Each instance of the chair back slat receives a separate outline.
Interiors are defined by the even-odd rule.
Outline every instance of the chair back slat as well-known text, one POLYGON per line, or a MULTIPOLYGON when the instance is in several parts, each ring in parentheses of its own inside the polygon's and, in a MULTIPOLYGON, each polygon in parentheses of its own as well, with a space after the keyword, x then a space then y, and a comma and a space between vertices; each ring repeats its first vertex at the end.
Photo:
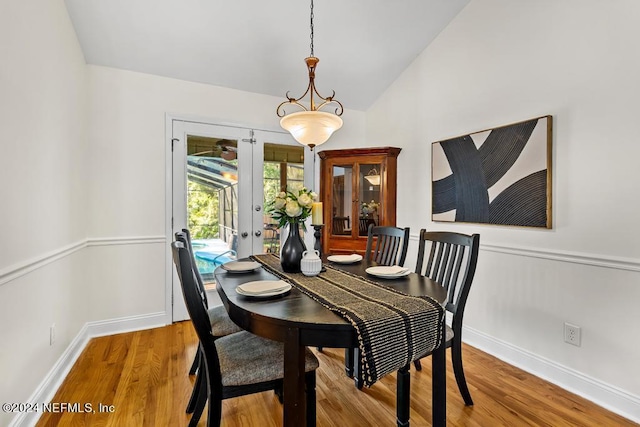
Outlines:
POLYGON ((463 262, 467 249, 465 246, 457 246, 455 261, 455 265, 452 265, 453 269, 453 273, 450 279, 449 286, 448 284, 449 295, 448 302, 454 301, 455 296, 454 292, 456 289, 455 283, 458 283, 459 279, 459 275, 462 268, 463 262))
POLYGON ((189 253, 191 264, 193 268, 193 272, 194 278, 196 282, 201 296, 207 308, 208 308, 208 300, 203 280, 197 266, 195 255, 193 250, 191 237, 190 233, 188 229, 182 229, 182 231, 175 233, 175 237, 176 241, 182 242, 189 253))
POLYGON ((382 235, 378 235, 375 252, 375 256, 374 261, 379 264, 384 265, 393 265, 395 261, 396 256, 400 247, 401 238, 394 236, 382 235))
POLYGON ((365 259, 374 261, 380 265, 398 265, 403 266, 405 261, 408 247, 409 233, 409 228, 401 228, 385 226, 375 226, 371 224, 368 229, 368 235, 367 244, 365 252, 365 259))

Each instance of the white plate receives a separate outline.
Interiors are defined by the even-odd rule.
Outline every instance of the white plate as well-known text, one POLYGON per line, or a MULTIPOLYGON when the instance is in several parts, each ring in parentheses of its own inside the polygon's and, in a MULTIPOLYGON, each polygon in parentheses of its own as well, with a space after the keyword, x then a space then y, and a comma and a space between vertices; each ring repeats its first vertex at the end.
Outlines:
POLYGON ((332 255, 327 257, 327 260, 333 262, 340 264, 350 264, 358 262, 362 260, 363 258, 361 255, 357 254, 353 254, 349 255, 332 255))
POLYGON ((241 295, 257 298, 269 297, 283 294, 290 291, 292 287, 291 285, 283 281, 254 281, 242 284, 236 287, 236 292, 241 295))
POLYGON ((412 272, 409 269, 397 266, 378 266, 374 267, 370 267, 365 270, 368 274, 379 277, 384 278, 394 278, 403 277, 408 275, 412 272))
POLYGON ((250 272, 255 270, 261 266, 258 262, 252 261, 236 261, 223 264, 221 267, 225 270, 232 273, 241 273, 250 272))

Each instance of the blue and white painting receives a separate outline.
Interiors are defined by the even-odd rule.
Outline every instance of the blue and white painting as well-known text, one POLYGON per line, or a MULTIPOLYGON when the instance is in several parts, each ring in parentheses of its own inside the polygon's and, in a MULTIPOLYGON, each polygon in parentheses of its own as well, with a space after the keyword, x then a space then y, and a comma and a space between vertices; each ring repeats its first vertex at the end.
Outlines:
POLYGON ((551 228, 551 140, 552 116, 546 116, 432 143, 432 217, 433 221, 466 222, 551 228))

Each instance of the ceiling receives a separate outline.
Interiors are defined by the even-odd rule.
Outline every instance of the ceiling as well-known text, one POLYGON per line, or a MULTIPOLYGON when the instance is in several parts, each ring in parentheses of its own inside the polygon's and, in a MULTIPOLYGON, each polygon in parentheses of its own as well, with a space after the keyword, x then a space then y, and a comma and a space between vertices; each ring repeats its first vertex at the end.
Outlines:
MULTIPOLYGON (((305 59, 310 53, 310 1, 294 0, 65 0, 66 5, 87 63, 204 83, 284 98, 287 91, 296 98, 302 95, 308 83, 305 59)), ((321 96, 329 96, 333 90, 346 109, 365 111, 459 12, 470 0, 314 0, 314 53, 320 60, 316 73, 316 85, 321 96)))

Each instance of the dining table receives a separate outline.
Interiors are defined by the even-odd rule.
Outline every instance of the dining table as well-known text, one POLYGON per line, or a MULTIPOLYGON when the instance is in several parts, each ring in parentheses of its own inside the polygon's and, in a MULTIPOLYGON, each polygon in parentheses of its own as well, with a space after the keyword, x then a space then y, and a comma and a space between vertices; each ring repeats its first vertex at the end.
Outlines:
MULTIPOLYGON (((275 274, 262 267, 240 274, 228 271, 220 266, 214 272, 217 291, 232 321, 245 330, 262 337, 284 343, 283 414, 283 426, 288 427, 299 427, 305 425, 306 419, 305 384, 305 355, 306 347, 344 348, 349 349, 358 347, 358 339, 354 326, 342 317, 317 302, 294 286, 286 295, 263 299, 248 298, 235 291, 238 286, 251 281, 270 280, 280 280, 275 274)), ((413 296, 429 296, 443 307, 447 298, 446 290, 442 286, 428 278, 412 272, 406 276, 388 279, 371 276, 365 271, 376 264, 365 259, 351 264, 336 264, 327 262, 325 257, 325 265, 353 274, 413 296)), ((432 426, 446 426, 445 340, 442 339, 439 346, 431 352, 432 370, 432 426)), ((404 421, 398 412, 398 425, 408 425, 408 412, 404 421)), ((443 329, 440 336, 444 337, 444 322, 440 322, 443 329)))

